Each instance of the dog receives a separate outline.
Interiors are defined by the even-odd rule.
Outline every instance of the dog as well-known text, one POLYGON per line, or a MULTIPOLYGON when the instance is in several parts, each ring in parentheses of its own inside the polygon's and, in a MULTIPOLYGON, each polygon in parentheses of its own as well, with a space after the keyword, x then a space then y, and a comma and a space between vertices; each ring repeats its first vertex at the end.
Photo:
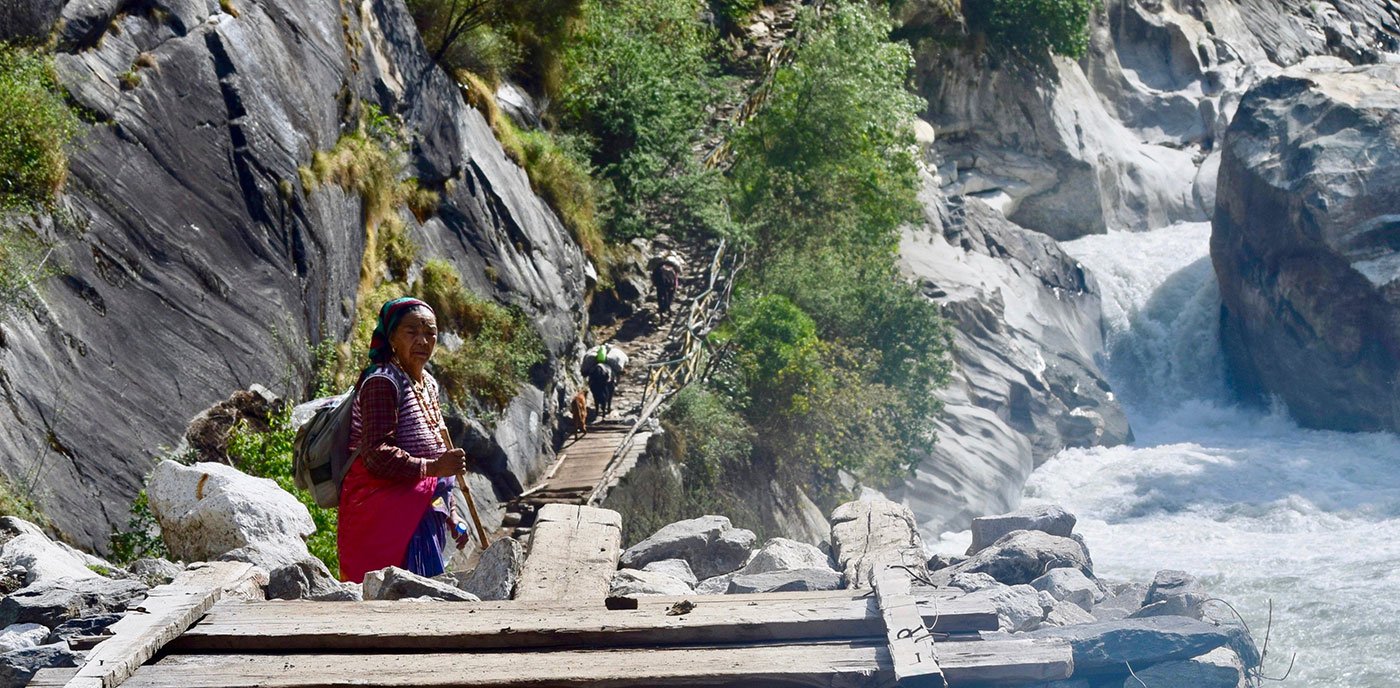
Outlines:
POLYGON ((576 395, 572 399, 570 405, 574 423, 574 434, 579 437, 586 435, 587 431, 588 401, 588 388, 580 388, 576 395))

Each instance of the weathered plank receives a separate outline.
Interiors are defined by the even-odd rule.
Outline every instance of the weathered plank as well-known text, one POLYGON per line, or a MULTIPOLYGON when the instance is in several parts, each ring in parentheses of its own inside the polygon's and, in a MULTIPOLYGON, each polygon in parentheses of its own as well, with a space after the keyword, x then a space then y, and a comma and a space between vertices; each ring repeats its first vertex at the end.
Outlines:
MULTIPOLYGON (((328 685, 453 687, 488 686, 529 687, 579 685, 616 688, 687 686, 745 686, 764 685, 887 688, 895 685, 893 664, 882 641, 863 641, 720 647, 536 652, 464 652, 445 654, 333 654, 173 655, 142 669, 127 683, 128 688, 241 688, 248 687, 287 688, 328 685)), ((951 643, 942 658, 947 674, 953 685, 1034 683, 1065 678, 1070 674, 1070 649, 1064 642, 1009 640, 951 643)))
POLYGON ((531 536, 529 553, 523 566, 517 586, 516 599, 524 601, 566 601, 595 602, 600 607, 607 596, 620 554, 621 536, 621 517, 616 511, 590 507, 550 504, 540 509, 531 536))
MULTIPOLYGON (((590 605, 567 606, 499 602, 491 603, 409 602, 276 602, 220 604, 170 646, 184 651, 387 650, 420 650, 621 647, 884 637, 884 623, 874 597, 860 597, 859 591, 836 591, 821 593, 773 593, 765 595, 692 596, 684 598, 695 605, 687 614, 668 615, 671 605, 647 601, 635 610, 610 611, 590 605)), ((920 611, 942 631, 995 630, 996 614, 993 604, 952 595, 930 596, 920 611)))
POLYGON ((120 684, 167 643, 180 635, 222 597, 225 589, 242 584, 253 572, 253 565, 240 562, 209 562, 181 573, 171 584, 150 589, 147 598, 109 629, 113 635, 94 649, 88 656, 87 661, 65 685, 71 688, 113 688, 120 684))
POLYGON ((911 590, 911 579, 908 571, 898 567, 885 567, 874 574, 874 585, 886 629, 887 639, 897 681, 902 688, 926 687, 933 688, 944 688, 947 684, 938 658, 935 654, 932 635, 926 626, 911 590))

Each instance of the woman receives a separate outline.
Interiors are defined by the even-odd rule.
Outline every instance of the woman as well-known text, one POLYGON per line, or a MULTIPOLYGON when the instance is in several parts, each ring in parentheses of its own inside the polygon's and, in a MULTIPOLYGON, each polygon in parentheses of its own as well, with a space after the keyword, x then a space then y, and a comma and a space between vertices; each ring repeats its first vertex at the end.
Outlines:
POLYGON ((465 453, 447 446, 436 380, 424 370, 438 342, 436 322, 432 309, 419 299, 401 298, 383 304, 370 344, 370 364, 361 374, 352 411, 350 447, 354 459, 342 483, 337 536, 342 579, 360 583, 367 572, 394 565, 425 576, 439 575, 445 569, 445 544, 451 516, 451 492, 455 476, 464 469, 465 453))

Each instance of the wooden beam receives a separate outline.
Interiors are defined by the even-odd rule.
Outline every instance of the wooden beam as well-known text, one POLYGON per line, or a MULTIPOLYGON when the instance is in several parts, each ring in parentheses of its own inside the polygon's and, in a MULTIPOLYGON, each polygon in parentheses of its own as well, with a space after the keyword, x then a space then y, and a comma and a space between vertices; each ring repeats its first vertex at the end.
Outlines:
POLYGON ((601 609, 610 589, 612 577, 617 569, 621 542, 621 516, 615 511, 590 507, 556 504, 549 504, 540 509, 531 536, 529 550, 516 587, 516 599, 527 601, 573 601, 594 603, 601 609))
MULTIPOLYGON (((874 597, 860 597, 860 591, 835 591, 819 593, 772 593, 764 595, 693 596, 641 602, 636 610, 610 611, 590 605, 563 606, 555 604, 423 602, 273 602, 220 604, 170 646, 182 651, 395 650, 414 651, 484 649, 623 647, 885 637, 884 623, 874 597), (672 614, 671 605, 682 598, 695 605, 688 613, 672 614)), ((930 596, 919 610, 942 631, 959 632, 996 629, 996 610, 990 601, 969 600, 959 595, 930 596)))
POLYGON ((176 638, 218 601, 226 589, 239 586, 253 574, 254 566, 241 562, 209 562, 183 572, 169 584, 151 589, 143 602, 130 608, 124 617, 109 628, 112 636, 97 646, 88 656, 86 662, 65 685, 69 688, 114 688, 119 685, 170 641, 176 638))
MULTIPOLYGON (((473 652, 413 654, 331 654, 173 655, 142 669, 127 683, 128 688, 297 688, 336 685, 460 688, 472 686, 528 687, 585 685, 596 688, 783 685, 864 688, 892 688, 895 684, 894 666, 882 641, 869 641, 685 648, 534 652, 473 652)), ((1036 683, 1068 677, 1071 651, 1063 641, 1008 640, 950 643, 943 653, 943 664, 954 685, 1036 683)))
POLYGON ((903 688, 946 688, 947 683, 934 650, 932 634, 926 626, 911 590, 911 576, 904 568, 890 566, 877 571, 874 576, 874 585, 886 630, 887 640, 897 682, 903 688))

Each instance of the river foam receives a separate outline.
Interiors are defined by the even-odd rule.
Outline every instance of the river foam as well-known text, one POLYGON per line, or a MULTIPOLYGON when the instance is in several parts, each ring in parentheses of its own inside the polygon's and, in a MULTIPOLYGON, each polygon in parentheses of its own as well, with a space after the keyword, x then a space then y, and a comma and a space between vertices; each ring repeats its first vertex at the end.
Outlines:
MULTIPOLYGON (((1283 411, 1235 407, 1226 396, 1218 334, 1219 297, 1208 256, 1209 224, 1180 224, 1146 233, 1113 233, 1065 243, 1064 248, 1097 276, 1104 297, 1108 355, 1105 367, 1129 414, 1137 439, 1133 446, 1064 450, 1033 473, 1025 488, 1026 503, 1058 503, 1077 515, 1100 577, 1149 581, 1158 569, 1180 569, 1198 575, 1211 593, 1232 602, 1262 644, 1272 599, 1273 617, 1265 673, 1281 676, 1296 651, 1297 663, 1283 687, 1391 688, 1400 684, 1392 658, 1400 651, 1400 437, 1387 433, 1357 434, 1300 429, 1283 411)), ((937 549, 947 551, 966 546, 966 535, 946 536, 937 549)))

